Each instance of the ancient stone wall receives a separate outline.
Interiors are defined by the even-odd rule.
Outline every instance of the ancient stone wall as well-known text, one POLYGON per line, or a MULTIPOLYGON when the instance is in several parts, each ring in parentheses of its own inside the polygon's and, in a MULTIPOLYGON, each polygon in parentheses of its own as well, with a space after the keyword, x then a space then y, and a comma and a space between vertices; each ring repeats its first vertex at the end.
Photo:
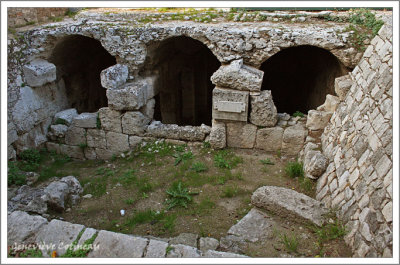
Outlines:
POLYGON ((380 30, 378 34, 371 42, 358 65, 350 74, 351 79, 342 78, 336 79, 336 92, 341 100, 330 120, 321 137, 323 154, 330 160, 326 172, 318 179, 316 199, 323 201, 327 206, 338 209, 338 214, 344 221, 349 231, 345 238, 346 242, 350 245, 356 257, 392 257, 392 193, 393 164, 392 141, 392 88, 392 27, 386 23, 380 30))
POLYGON ((8 27, 15 27, 22 26, 33 23, 44 22, 48 21, 52 18, 62 16, 63 16, 69 8, 8 8, 8 27))

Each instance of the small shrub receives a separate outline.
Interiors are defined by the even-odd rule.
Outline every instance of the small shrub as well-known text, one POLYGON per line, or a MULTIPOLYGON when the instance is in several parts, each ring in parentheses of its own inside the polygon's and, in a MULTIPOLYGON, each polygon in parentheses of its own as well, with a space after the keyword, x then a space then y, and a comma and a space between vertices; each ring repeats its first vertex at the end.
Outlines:
POLYGON ((172 186, 165 192, 168 194, 169 198, 166 202, 168 210, 177 206, 181 206, 182 207, 187 208, 187 205, 192 201, 192 197, 191 194, 187 188, 183 186, 182 182, 177 182, 179 183, 173 183, 172 186))
POLYGON ((305 114, 299 111, 295 111, 297 112, 294 112, 292 116, 295 117, 299 117, 303 118, 305 115, 305 114))
POLYGON ((274 163, 269 159, 271 158, 267 158, 263 160, 260 160, 261 163, 265 165, 274 165, 274 163))
POLYGON ((17 163, 13 161, 9 161, 8 164, 8 185, 16 185, 20 186, 26 184, 26 176, 20 172, 19 167, 18 169, 17 163))
POLYGON ((304 177, 303 164, 298 162, 288 162, 288 163, 285 168, 285 172, 289 177, 293 178, 300 177, 304 177))
POLYGON ((204 163, 200 162, 196 162, 192 165, 191 170, 192 170, 196 172, 197 173, 203 172, 207 170, 207 166, 204 163))
POLYGON ((334 223, 328 223, 324 225, 320 228, 318 227, 314 227, 314 231, 317 235, 318 236, 318 240, 321 244, 329 240, 337 239, 338 238, 342 238, 347 232, 346 233, 346 228, 341 221, 340 221, 336 219, 332 222, 334 223))
POLYGON ((79 146, 82 150, 83 151, 88 147, 87 143, 80 143, 79 146))
POLYGON ((67 123, 67 121, 61 118, 57 118, 54 123, 56 125, 61 125, 59 124, 63 125, 66 125, 67 123))
POLYGON ((25 150, 17 156, 21 159, 18 163, 18 167, 23 171, 36 171, 39 167, 39 163, 40 163, 42 159, 39 150, 29 149, 25 150))
POLYGON ((286 249, 290 252, 297 253, 297 250, 299 242, 297 238, 294 234, 291 236, 289 236, 285 234, 283 235, 281 235, 281 241, 284 245, 286 249))

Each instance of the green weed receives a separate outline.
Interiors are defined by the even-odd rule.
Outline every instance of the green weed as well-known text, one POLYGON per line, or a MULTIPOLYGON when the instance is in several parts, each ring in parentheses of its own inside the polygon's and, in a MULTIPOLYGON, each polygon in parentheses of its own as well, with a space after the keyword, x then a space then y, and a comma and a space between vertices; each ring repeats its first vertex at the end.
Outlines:
POLYGON ((97 113, 96 123, 96 127, 97 129, 101 129, 101 121, 99 117, 99 113, 97 113))
POLYGON ((228 186, 224 188, 223 192, 222 197, 231 198, 237 195, 239 191, 238 187, 236 187, 228 186))
POLYGON ((290 236, 284 234, 282 235, 281 236, 281 241, 284 245, 286 249, 290 252, 295 253, 297 253, 297 250, 299 242, 297 238, 294 234, 290 236))
POLYGON ((294 112, 292 116, 295 117, 299 117, 303 118, 305 115, 305 114, 299 111, 295 111, 297 112, 294 112))
POLYGON ((216 167, 224 169, 231 169, 237 166, 238 164, 243 162, 243 160, 241 157, 237 156, 232 152, 228 150, 219 150, 214 156, 214 163, 216 167))
POLYGON ((179 153, 174 155, 175 159, 175 163, 174 164, 175 166, 179 164, 179 163, 183 161, 184 162, 185 162, 193 158, 194 157, 191 151, 184 153, 179 153))
POLYGON ((169 198, 166 202, 168 210, 177 206, 187 208, 188 204, 192 202, 192 198, 191 194, 187 188, 183 186, 182 182, 178 182, 177 184, 176 182, 172 184, 172 185, 166 192, 169 197, 169 198))
POLYGON ((26 176, 20 172, 19 168, 18 167, 17 162, 13 161, 9 161, 8 164, 8 185, 16 185, 20 186, 26 184, 26 176))
POLYGON ((203 172, 207 170, 208 169, 206 165, 202 162, 197 162, 193 163, 193 164, 191 168, 191 170, 195 171, 197 173, 203 172))
POLYGON ((67 123, 67 121, 61 118, 57 118, 54 123, 56 125, 66 125, 67 123))
POLYGON ((34 248, 32 249, 28 249, 24 251, 19 254, 19 257, 38 258, 42 258, 43 256, 42 251, 38 248, 34 248))
POLYGON ((304 177, 303 164, 298 162, 288 162, 288 163, 285 168, 285 172, 289 177, 293 178, 300 177, 300 178, 304 177))
POLYGON ((126 204, 131 205, 135 203, 135 199, 131 198, 127 199, 125 201, 126 204))
POLYGON ((269 159, 271 158, 267 158, 263 160, 260 160, 260 162, 264 165, 274 165, 274 163, 269 159))

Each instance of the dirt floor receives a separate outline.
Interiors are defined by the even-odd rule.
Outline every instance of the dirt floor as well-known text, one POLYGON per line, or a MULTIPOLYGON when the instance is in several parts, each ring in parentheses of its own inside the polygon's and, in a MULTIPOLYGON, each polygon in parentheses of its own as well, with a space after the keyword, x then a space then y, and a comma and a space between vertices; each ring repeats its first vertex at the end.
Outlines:
MULTIPOLYGON (((143 146, 120 157, 115 157, 109 161, 71 161, 54 170, 57 176, 75 175, 84 187, 84 195, 91 197, 82 199, 80 204, 68 209, 63 214, 53 213, 53 217, 62 218, 69 222, 83 224, 90 227, 129 234, 167 238, 176 236, 182 233, 194 233, 204 237, 220 238, 226 236, 230 227, 238 222, 252 207, 250 202, 252 193, 259 187, 269 185, 286 187, 313 197, 315 182, 289 177, 285 174, 285 166, 295 158, 281 157, 280 153, 268 154, 259 150, 249 150, 231 149, 216 151, 203 144, 189 146, 185 145, 180 146, 162 142, 155 142, 143 146), (187 188, 187 194, 193 199, 185 206, 177 206, 169 209, 171 196, 166 193, 180 183, 182 189, 187 188), (121 209, 125 211, 124 217, 121 214, 121 209)), ((255 257, 304 256, 308 257, 323 256, 346 257, 351 256, 342 239, 325 241, 322 245, 319 241, 315 228, 276 216, 272 213, 268 213, 276 224, 267 243, 250 243, 243 253, 255 257), (296 251, 290 251, 284 236, 292 237, 298 246, 296 251)), ((51 164, 51 159, 46 162, 51 164)))

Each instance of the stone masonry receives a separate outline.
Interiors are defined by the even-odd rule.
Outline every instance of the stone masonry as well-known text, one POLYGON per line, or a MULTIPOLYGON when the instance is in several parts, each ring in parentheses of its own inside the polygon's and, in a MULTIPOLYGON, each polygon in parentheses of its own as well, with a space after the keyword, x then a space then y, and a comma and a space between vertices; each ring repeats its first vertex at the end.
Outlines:
MULTIPOLYGON (((393 126, 392 77, 392 27, 386 23, 381 29, 366 50, 359 64, 351 73, 351 86, 337 107, 321 137, 323 154, 330 160, 326 172, 318 179, 316 199, 323 201, 327 206, 338 209, 338 216, 344 220, 349 232, 345 237, 346 242, 351 246, 355 257, 392 257, 392 251, 393 220, 392 203, 393 190, 392 183, 393 175, 392 130, 393 126)), ((336 82, 336 90, 341 90, 340 82, 336 82)), ((347 86, 345 82, 341 81, 342 86, 347 86)))

